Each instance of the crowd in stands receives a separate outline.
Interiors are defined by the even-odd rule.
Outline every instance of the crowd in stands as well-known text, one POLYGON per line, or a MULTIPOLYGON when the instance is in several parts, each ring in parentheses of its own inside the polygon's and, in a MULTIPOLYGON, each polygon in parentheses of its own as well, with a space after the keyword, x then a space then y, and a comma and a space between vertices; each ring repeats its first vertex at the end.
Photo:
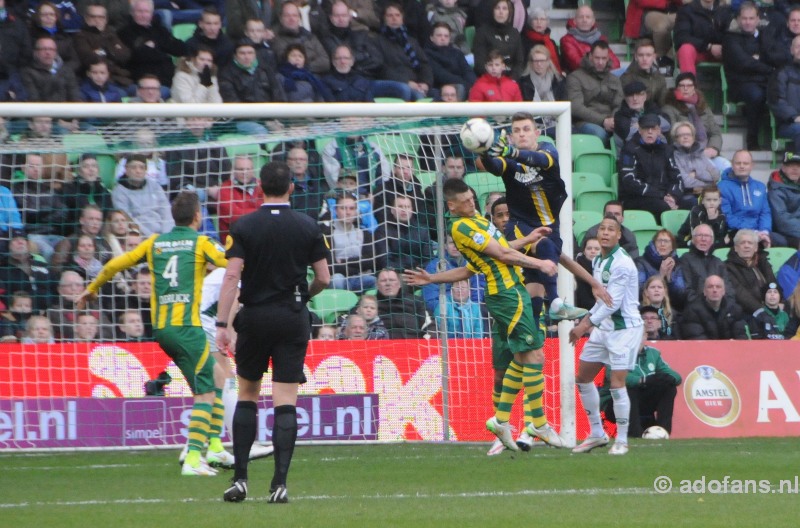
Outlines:
MULTIPOLYGON (((782 3, 737 3, 736 8, 710 0, 629 2, 624 35, 634 40, 632 64, 624 68, 601 32, 590 5, 579 6, 558 43, 552 38, 547 12, 525 0, 453 0, 265 2, 244 0, 27 2, 0 0, 0 102, 131 102, 154 104, 241 102, 373 102, 377 97, 445 101, 572 101, 573 133, 595 135, 618 155, 618 198, 604 208, 624 223, 625 209, 651 212, 657 221, 670 211, 687 210, 686 220, 678 230, 659 229, 645 246, 625 227, 621 244, 636 258, 643 305, 651 307, 646 330, 652 339, 798 339, 800 254, 793 257, 776 273, 769 261, 770 247, 800 247, 800 69, 800 8, 782 3), (727 73, 732 101, 744 102, 747 147, 724 159, 721 129, 696 80, 699 62, 719 62, 727 73), (768 107, 775 114, 778 135, 789 139, 787 157, 765 185, 752 177, 752 150, 759 147, 759 126, 768 107), (192 33, 181 39, 173 29, 184 23, 196 24, 192 33)), ((403 285, 397 269, 463 265, 451 241, 438 248, 436 188, 418 174, 439 169, 436 179, 461 178, 476 170, 474 157, 462 151, 456 137, 421 137, 419 154, 385 155, 373 139, 357 134, 318 144, 311 141, 271 142, 257 153, 232 154, 216 142, 226 133, 268 135, 282 124, 241 118, 222 124, 206 118, 166 120, 144 116, 127 124, 134 128, 110 166, 95 152, 68 161, 61 144, 66 136, 84 131, 101 136, 113 123, 104 119, 37 118, 0 121, 0 140, 7 148, 0 164, 0 339, 33 341, 150 340, 150 276, 140 267, 108 284, 97 304, 77 313, 73 300, 106 262, 151 235, 171 230, 170 200, 182 189, 196 190, 203 205, 203 232, 223 242, 235 219, 257 208, 262 199, 257 173, 266 158, 285 160, 294 176, 293 207, 320 221, 331 248, 332 288, 359 294, 359 302, 345 319, 318 321, 317 338, 358 339, 489 336, 481 279, 445 287, 441 302, 438 286, 415 294, 403 285)), ((588 269, 600 248, 591 228, 582 236, 578 262, 588 269)), ((506 200, 493 195, 482 211, 501 227, 506 200)), ((554 136, 555 120, 543 116, 537 121, 543 134, 554 136)), ((591 291, 578 287, 577 305, 591 307, 591 291)))

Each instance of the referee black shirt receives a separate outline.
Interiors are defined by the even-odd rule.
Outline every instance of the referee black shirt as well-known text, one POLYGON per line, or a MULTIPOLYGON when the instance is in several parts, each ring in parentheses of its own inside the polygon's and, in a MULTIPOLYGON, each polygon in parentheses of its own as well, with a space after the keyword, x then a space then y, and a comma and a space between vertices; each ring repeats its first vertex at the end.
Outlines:
POLYGON ((226 258, 241 258, 244 262, 242 273, 239 301, 246 307, 263 305, 274 301, 294 299, 298 290, 304 304, 308 301, 307 267, 320 260, 329 258, 329 251, 320 228, 316 222, 307 215, 291 210, 288 203, 261 204, 259 210, 241 217, 231 226, 226 258))

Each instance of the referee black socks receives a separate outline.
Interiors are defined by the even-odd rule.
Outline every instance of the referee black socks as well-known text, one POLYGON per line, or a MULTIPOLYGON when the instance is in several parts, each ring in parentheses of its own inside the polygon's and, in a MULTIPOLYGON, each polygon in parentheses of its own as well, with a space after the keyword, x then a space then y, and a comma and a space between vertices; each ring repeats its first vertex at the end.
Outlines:
POLYGON ((242 479, 247 480, 247 466, 249 459, 250 450, 255 439, 257 430, 257 403, 249 401, 238 401, 233 419, 233 438, 234 472, 234 481, 242 479))
POLYGON ((296 441, 298 428, 297 423, 296 407, 292 405, 282 405, 274 408, 274 424, 272 437, 274 449, 275 470, 270 489, 274 489, 281 485, 286 485, 286 481, 296 441))

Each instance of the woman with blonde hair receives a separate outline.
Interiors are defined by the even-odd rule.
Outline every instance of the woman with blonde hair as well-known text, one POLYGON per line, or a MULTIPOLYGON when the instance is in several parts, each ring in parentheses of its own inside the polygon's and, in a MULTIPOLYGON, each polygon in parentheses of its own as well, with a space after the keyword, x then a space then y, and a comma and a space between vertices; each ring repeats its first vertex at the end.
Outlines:
MULTIPOLYGON (((519 82, 520 89, 522 93, 523 101, 546 102, 566 99, 566 86, 564 76, 558 70, 553 62, 550 52, 544 45, 536 44, 528 54, 528 59, 519 82)), ((541 117, 536 120, 539 125, 544 127, 544 134, 554 138, 555 130, 555 119, 551 117, 541 117)))
POLYGON ((690 208, 697 205, 698 197, 706 187, 715 185, 720 180, 720 171, 706 154, 702 146, 697 140, 695 127, 691 122, 684 120, 676 122, 672 127, 671 136, 674 148, 674 158, 684 184, 685 193, 680 204, 683 208, 690 208))
POLYGON ((661 328, 660 335, 677 339, 675 330, 677 327, 675 319, 677 314, 674 312, 668 294, 668 286, 662 275, 652 275, 645 283, 641 292, 642 298, 641 307, 650 306, 656 309, 661 320, 661 328))

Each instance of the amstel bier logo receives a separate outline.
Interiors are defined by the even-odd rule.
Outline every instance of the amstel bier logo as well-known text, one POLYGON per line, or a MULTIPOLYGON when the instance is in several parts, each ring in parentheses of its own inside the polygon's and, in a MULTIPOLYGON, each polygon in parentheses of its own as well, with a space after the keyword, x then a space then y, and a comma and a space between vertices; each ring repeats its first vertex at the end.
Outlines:
POLYGON ((727 376, 712 366, 702 365, 695 368, 687 377, 684 384, 684 396, 690 410, 699 420, 713 427, 727 427, 737 420, 741 411, 741 400, 737 388, 727 376))

